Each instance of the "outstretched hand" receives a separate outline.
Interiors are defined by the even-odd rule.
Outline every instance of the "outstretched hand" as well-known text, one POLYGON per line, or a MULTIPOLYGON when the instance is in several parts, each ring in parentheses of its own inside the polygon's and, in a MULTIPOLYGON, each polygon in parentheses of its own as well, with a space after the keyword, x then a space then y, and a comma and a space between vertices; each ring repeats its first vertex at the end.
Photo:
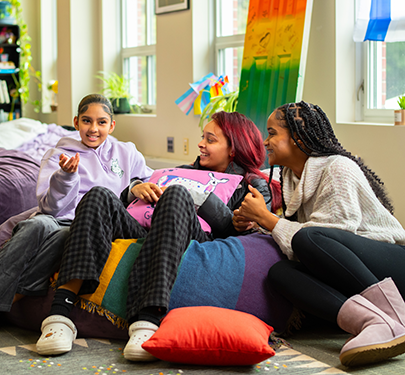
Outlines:
POLYGON ((77 172, 80 159, 80 157, 79 153, 76 153, 75 156, 69 158, 69 157, 64 154, 61 154, 59 158, 59 165, 64 172, 69 173, 75 173, 77 172))
POLYGON ((132 194, 136 197, 147 203, 156 203, 160 197, 163 193, 164 189, 160 187, 153 183, 148 182, 135 185, 131 190, 132 194))

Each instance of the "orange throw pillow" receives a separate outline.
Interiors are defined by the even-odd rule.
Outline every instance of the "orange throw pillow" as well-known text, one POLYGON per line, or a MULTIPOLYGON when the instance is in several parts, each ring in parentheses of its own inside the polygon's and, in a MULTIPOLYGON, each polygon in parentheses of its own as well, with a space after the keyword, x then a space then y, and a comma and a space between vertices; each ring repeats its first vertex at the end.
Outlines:
POLYGON ((274 355, 274 350, 269 346, 268 341, 273 328, 251 314, 223 308, 206 306, 199 306, 195 307, 184 307, 171 310, 163 320, 160 327, 152 337, 141 346, 155 357, 165 361, 189 364, 225 366, 236 365, 251 365, 256 364, 274 355))

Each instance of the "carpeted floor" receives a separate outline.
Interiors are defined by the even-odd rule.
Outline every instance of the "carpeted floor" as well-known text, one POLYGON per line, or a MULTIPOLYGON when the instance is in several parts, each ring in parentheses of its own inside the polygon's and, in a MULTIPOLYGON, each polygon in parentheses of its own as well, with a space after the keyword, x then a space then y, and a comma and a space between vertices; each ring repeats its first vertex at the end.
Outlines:
POLYGON ((105 375, 125 373, 139 375, 207 375, 234 374, 297 374, 301 375, 332 374, 379 375, 390 374, 405 374, 405 354, 380 364, 358 368, 346 368, 339 363, 339 352, 348 335, 335 327, 325 324, 304 324, 303 328, 287 339, 293 349, 283 346, 279 349, 274 356, 256 366, 224 367, 200 366, 194 366, 157 361, 150 363, 135 363, 125 360, 121 351, 127 342, 119 340, 91 339, 76 339, 71 352, 64 355, 49 357, 40 356, 35 350, 35 343, 40 333, 25 330, 11 325, 3 321, 0 324, 0 374, 57 374, 61 375, 74 374, 85 374, 105 375))
POLYGON ((294 349, 332 367, 335 367, 348 373, 359 375, 401 375, 405 374, 405 354, 396 357, 380 363, 362 367, 358 367, 348 368, 341 365, 339 359, 339 355, 341 348, 350 335, 342 331, 335 325, 330 324, 326 322, 322 322, 317 319, 308 317, 304 322, 303 327, 292 336, 287 339, 294 349))
POLYGON ((94 374, 99 375, 106 374, 119 374, 124 373, 144 375, 169 375, 196 375, 243 374, 273 374, 277 373, 284 374, 342 374, 344 371, 305 355, 298 351, 284 346, 277 351, 276 355, 256 366, 225 367, 195 366, 176 364, 160 361, 149 363, 135 363, 125 360, 122 354, 122 350, 125 345, 125 341, 97 339, 77 339, 71 352, 64 355, 49 357, 40 356, 35 350, 35 343, 38 337, 38 333, 25 330, 3 322, 0 327, 0 374, 58 374, 62 375, 71 374, 94 374))

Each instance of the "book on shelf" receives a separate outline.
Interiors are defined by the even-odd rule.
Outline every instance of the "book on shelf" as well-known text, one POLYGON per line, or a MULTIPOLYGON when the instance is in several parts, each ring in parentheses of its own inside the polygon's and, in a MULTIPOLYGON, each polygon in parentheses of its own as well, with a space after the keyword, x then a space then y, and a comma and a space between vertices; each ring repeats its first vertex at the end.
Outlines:
POLYGON ((9 104, 10 102, 10 96, 8 90, 7 82, 4 80, 0 80, 0 104, 9 104))
POLYGON ((20 110, 16 110, 13 112, 5 112, 4 110, 0 109, 0 122, 4 122, 14 120, 12 119, 17 119, 21 117, 21 113, 20 110))
POLYGON ((0 109, 0 122, 4 122, 13 120, 17 119, 21 117, 21 113, 18 109, 14 112, 4 112, 4 110, 0 109))
POLYGON ((2 83, 2 81, 0 81, 0 102, 1 104, 5 104, 6 102, 2 86, 3 86, 2 83))
POLYGON ((5 80, 1 80, 0 82, 1 86, 1 91, 4 97, 4 103, 9 104, 10 102, 10 98, 7 83, 5 80))

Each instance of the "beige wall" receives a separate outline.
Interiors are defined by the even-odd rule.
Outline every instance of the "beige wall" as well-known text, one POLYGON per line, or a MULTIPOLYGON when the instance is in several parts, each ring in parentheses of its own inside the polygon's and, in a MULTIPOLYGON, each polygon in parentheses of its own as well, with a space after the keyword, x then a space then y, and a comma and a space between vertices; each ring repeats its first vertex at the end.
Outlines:
MULTIPOLYGON (((346 111, 349 105, 345 104, 337 108, 337 95, 353 96, 350 90, 337 93, 337 85, 344 76, 336 76, 336 57, 340 64, 344 64, 344 59, 354 59, 348 50, 344 56, 336 55, 335 48, 335 41, 338 36, 335 32, 335 2, 331 0, 314 0, 305 83, 303 95, 304 100, 318 104, 327 114, 334 126, 335 133, 344 147, 356 155, 361 156, 364 161, 384 182, 388 192, 394 203, 395 215, 404 226, 405 224, 405 196, 404 192, 405 176, 405 169, 403 165, 405 158, 405 149, 404 145, 405 133, 405 126, 381 126, 360 124, 336 123, 336 118, 354 118, 354 112, 344 116, 336 111, 346 111)), ((349 66, 354 66, 353 60, 349 60, 349 66)), ((352 75, 349 70, 342 73, 352 75)), ((351 100, 355 100, 354 96, 351 100)))
MULTIPOLYGON (((213 69, 209 65, 207 46, 208 32, 200 26, 205 24, 207 0, 192 0, 191 7, 198 11, 193 14, 193 9, 157 16, 157 116, 120 115, 116 117, 117 125, 114 135, 121 140, 133 141, 141 152, 148 156, 191 162, 197 154, 200 135, 197 117, 191 114, 186 117, 173 102, 188 89, 187 85, 213 69), (175 153, 166 153, 166 139, 169 135, 175 138, 175 153), (189 138, 190 150, 189 156, 182 153, 183 138, 189 138)), ((384 181, 396 208, 396 216, 405 226, 405 199, 402 193, 405 175, 402 163, 405 159, 405 149, 402 138, 405 134, 405 127, 361 125, 347 124, 354 116, 352 92, 337 91, 340 81, 342 61, 353 67, 352 51, 336 54, 336 38, 335 9, 335 0, 314 0, 303 99, 320 105, 328 115, 342 144, 353 153, 360 156, 384 181), (337 116, 347 122, 335 123, 337 116)), ((84 95, 99 88, 94 76, 98 70, 121 65, 116 53, 119 49, 117 17, 111 4, 114 0, 58 0, 59 44, 58 76, 60 81, 58 123, 68 123, 73 116, 79 99, 84 95), (109 29, 103 28, 99 19, 110 20, 109 29), (100 36, 108 33, 110 41, 102 44, 100 36)), ((40 0, 23 0, 24 11, 29 9, 27 16, 30 32, 33 37, 33 51, 39 51, 36 44, 38 15, 36 9, 40 0)), ((353 80, 353 70, 348 69, 343 76, 348 80, 353 80)), ((347 3, 350 9, 351 0, 338 0, 347 3)), ((46 123, 49 117, 39 117, 46 123)))
POLYGON ((197 145, 201 133, 198 126, 198 118, 191 114, 187 116, 175 105, 175 100, 189 88, 189 83, 193 81, 192 21, 191 10, 161 15, 157 17, 157 107, 156 116, 147 116, 125 115, 117 116, 117 125, 114 135, 123 140, 133 140, 140 151, 147 155, 189 161, 194 160, 198 150, 197 145), (167 137, 174 137, 175 153, 166 153, 167 137), (182 144, 183 138, 189 138, 190 151, 188 156, 182 153, 182 144))

